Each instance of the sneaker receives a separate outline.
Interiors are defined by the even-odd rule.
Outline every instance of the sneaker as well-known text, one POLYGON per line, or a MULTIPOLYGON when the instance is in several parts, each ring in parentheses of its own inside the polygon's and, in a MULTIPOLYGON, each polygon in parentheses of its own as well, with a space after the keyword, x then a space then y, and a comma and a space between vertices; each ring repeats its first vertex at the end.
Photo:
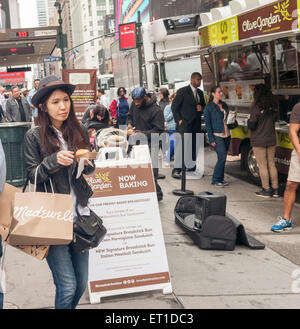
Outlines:
POLYGON ((222 181, 222 183, 224 186, 228 186, 230 184, 226 181, 222 181))
POLYGON ((260 191, 256 192, 256 195, 263 198, 272 198, 273 194, 273 191, 271 189, 267 190, 263 189, 260 191))
POLYGON ((279 198, 280 197, 279 192, 279 190, 277 189, 273 189, 273 197, 275 198, 279 198))
POLYGON ((189 180, 195 180, 200 179, 202 178, 202 174, 201 176, 198 172, 194 171, 193 172, 189 171, 191 172, 186 172, 186 179, 189 180))
POLYGON ((279 232, 288 231, 292 229, 292 221, 288 221, 283 218, 284 217, 279 216, 278 218, 279 220, 276 224, 271 227, 271 231, 275 232, 279 232))
POLYGON ((218 188, 224 188, 224 184, 221 182, 217 182, 219 183, 211 184, 218 188))

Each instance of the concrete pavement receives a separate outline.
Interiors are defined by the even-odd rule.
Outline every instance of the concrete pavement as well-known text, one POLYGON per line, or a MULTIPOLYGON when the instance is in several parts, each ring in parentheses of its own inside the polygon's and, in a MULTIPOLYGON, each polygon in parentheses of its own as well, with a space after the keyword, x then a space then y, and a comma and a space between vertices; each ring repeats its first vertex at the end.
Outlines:
MULTIPOLYGON (((233 251, 207 251, 199 249, 192 241, 174 222, 173 211, 178 198, 172 194, 172 190, 180 187, 180 182, 170 177, 171 169, 163 169, 159 171, 167 175, 166 180, 159 180, 164 193, 164 199, 160 204, 161 215, 173 290, 173 295, 164 295, 158 291, 103 298, 101 304, 90 305, 87 291, 82 298, 78 308, 111 309, 175 309, 192 308, 197 309, 214 308, 250 308, 254 309, 271 308, 300 308, 300 294, 292 293, 292 272, 300 268, 300 208, 297 204, 294 211, 294 228, 292 232, 285 234, 277 234, 270 232, 270 227, 275 222, 278 215, 282 214, 283 199, 261 200, 254 195, 258 187, 229 176, 225 177, 231 184, 223 190, 228 198, 227 211, 241 221, 248 232, 267 245, 266 250, 253 250, 239 246, 233 251)), ((5 263, 7 278, 7 293, 5 297, 4 308, 53 308, 55 289, 52 280, 51 274, 46 261, 41 262, 13 248, 8 245, 5 263)), ((215 161, 215 154, 206 150, 205 165, 205 177, 200 180, 189 180, 186 187, 196 192, 216 190, 210 185, 212 172, 215 161)))

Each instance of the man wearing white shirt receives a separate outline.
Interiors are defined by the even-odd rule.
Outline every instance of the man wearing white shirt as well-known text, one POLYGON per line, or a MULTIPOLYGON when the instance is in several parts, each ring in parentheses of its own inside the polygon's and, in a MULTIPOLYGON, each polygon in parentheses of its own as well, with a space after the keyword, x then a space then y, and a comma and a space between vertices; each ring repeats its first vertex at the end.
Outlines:
POLYGON ((34 96, 37 91, 38 86, 40 81, 40 79, 35 79, 34 82, 34 86, 32 87, 35 87, 31 90, 30 91, 28 95, 27 100, 32 110, 32 113, 33 117, 37 117, 38 115, 38 109, 36 108, 32 105, 32 101, 31 101, 33 96, 34 96))
POLYGON ((109 109, 109 105, 110 105, 108 100, 105 94, 105 93, 104 89, 98 89, 98 96, 97 103, 98 103, 105 106, 108 110, 109 109))

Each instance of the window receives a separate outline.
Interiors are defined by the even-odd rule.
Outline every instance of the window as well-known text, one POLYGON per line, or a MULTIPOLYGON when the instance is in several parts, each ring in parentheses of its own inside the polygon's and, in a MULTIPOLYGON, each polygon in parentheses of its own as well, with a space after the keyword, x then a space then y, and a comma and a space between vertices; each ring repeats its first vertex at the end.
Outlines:
POLYGON ((162 84, 173 84, 175 83, 189 81, 191 73, 196 71, 200 71, 200 61, 199 57, 193 57, 191 58, 178 60, 161 63, 160 67, 162 84))
POLYGON ((218 72, 218 80, 223 90, 223 98, 229 106, 238 106, 249 107, 253 101, 253 94, 255 85, 262 83, 269 85, 271 73, 270 56, 270 50, 269 43, 262 43, 249 46, 232 47, 218 53, 216 57, 217 61, 216 63, 218 72))
POLYGON ((263 43, 258 45, 246 47, 238 47, 230 48, 217 54, 217 59, 219 74, 219 81, 224 82, 233 80, 237 81, 255 79, 262 79, 264 75, 270 72, 270 68, 269 47, 267 43, 263 43))
POLYGON ((277 72, 277 89, 286 89, 299 88, 298 73, 298 64, 299 56, 298 43, 295 38, 285 38, 276 40, 275 47, 275 52, 277 72))

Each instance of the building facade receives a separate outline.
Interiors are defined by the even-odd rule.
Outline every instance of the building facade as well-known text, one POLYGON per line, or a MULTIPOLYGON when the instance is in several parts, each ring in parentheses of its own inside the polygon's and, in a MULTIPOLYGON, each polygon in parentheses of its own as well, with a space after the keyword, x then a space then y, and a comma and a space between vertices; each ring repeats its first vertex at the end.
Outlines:
POLYGON ((105 27, 105 16, 113 14, 113 0, 70 0, 70 9, 72 29, 73 46, 85 44, 76 48, 77 52, 75 55, 74 66, 76 68, 98 69, 98 53, 102 48, 102 40, 98 37, 104 35, 105 27))
POLYGON ((19 8, 19 4, 17 0, 0 0, 0 30, 20 28, 21 27, 20 18, 19 8))
MULTIPOLYGON (((72 24, 71 18, 70 1, 71 0, 58 0, 59 3, 60 1, 62 12, 62 32, 67 35, 67 48, 65 49, 66 53, 65 55, 65 59, 66 69, 70 69, 74 68, 74 59, 73 52, 71 51, 67 51, 68 50, 73 48, 72 24)), ((58 20, 59 20, 59 16, 56 7, 55 9, 54 22, 57 27, 59 25, 58 20)), ((54 56, 61 56, 61 52, 60 49, 56 49, 54 53, 54 56)))
POLYGON ((36 0, 37 7, 38 21, 38 26, 40 27, 47 26, 47 5, 46 0, 36 0))

